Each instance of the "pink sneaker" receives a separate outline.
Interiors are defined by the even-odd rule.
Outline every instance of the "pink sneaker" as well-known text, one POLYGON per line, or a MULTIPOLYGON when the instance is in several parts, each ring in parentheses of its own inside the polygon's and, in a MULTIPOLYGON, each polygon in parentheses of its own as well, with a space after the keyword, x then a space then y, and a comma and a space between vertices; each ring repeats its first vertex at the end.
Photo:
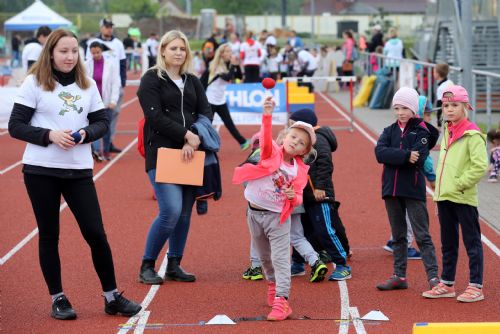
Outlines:
POLYGON ((458 301, 467 303, 480 301, 484 299, 484 295, 481 288, 478 288, 470 285, 466 288, 465 292, 458 296, 457 299, 458 301))
POLYGON ((452 298, 456 296, 454 286, 450 287, 440 282, 438 284, 434 286, 431 290, 423 292, 422 295, 423 297, 428 298, 436 299, 437 298, 452 298))
POLYGON ((270 282, 268 283, 267 300, 267 304, 272 307, 273 305, 276 293, 276 285, 274 282, 270 282))
POLYGON ((283 297, 276 297, 273 302, 272 309, 272 311, 268 314, 267 319, 267 320, 272 321, 281 321, 286 319, 292 312, 292 310, 287 300, 283 297))

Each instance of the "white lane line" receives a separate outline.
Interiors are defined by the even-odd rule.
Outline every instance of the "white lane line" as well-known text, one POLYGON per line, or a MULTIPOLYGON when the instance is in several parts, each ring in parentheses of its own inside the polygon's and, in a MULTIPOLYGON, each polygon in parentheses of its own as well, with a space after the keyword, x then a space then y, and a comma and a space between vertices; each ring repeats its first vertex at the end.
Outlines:
MULTIPOLYGON (((13 248, 4 256, 0 260, 0 265, 4 265, 7 261, 23 247, 34 237, 38 234, 38 228, 36 228, 27 236, 13 248)), ((113 159, 93 177, 94 183, 98 179, 108 170, 129 150, 137 143, 137 138, 134 138, 131 143, 128 144, 126 148, 113 159)), ((60 213, 68 206, 65 201, 60 207, 60 213)))
POLYGON ((122 104, 120 108, 121 108, 120 110, 126 107, 139 99, 138 98, 137 96, 128 101, 122 104))
POLYGON ((351 316, 352 321, 357 334, 367 334, 366 330, 364 327, 363 321, 360 318, 359 312, 357 307, 349 307, 349 312, 351 316))
MULTIPOLYGON (((19 161, 14 164, 9 166, 6 168, 2 170, 0 170, 0 175, 2 175, 13 169, 22 164, 22 161, 19 161)), ((126 107, 137 100, 138 100, 138 97, 136 97, 122 104, 121 108, 125 108, 126 107)), ((7 131, 3 131, 5 132, 0 132, 0 136, 5 134, 9 132, 7 131)))
POLYGON ((490 241, 487 237, 482 234, 481 233, 481 238, 482 242, 490 248, 496 255, 500 257, 500 249, 490 241))
POLYGON ((2 170, 0 170, 0 175, 2 175, 13 169, 22 164, 22 160, 19 161, 13 164, 2 170))
MULTIPOLYGON (((481 233, 481 239, 485 245, 489 247, 496 255, 500 257, 500 251, 497 246, 492 243, 488 238, 481 233)), ((326 101, 345 118, 349 120, 348 116, 334 103, 332 102, 330 97, 326 96, 322 93, 317 93, 326 101)), ((375 145, 376 145, 377 141, 369 134, 363 129, 354 121, 354 127, 358 129, 365 137, 367 139, 375 145)), ((426 187, 427 192, 432 196, 435 193, 428 187, 426 187)), ((487 223, 486 225, 491 228, 487 223)))
POLYGON ((134 331, 134 334, 142 334, 147 324, 148 318, 151 312, 150 311, 146 311, 144 312, 143 312, 137 323, 137 325, 134 331))
POLYGON ((6 131, 0 131, 0 136, 2 136, 8 134, 8 130, 4 130, 6 131))
MULTIPOLYGON (((150 311, 145 311, 154 298, 160 287, 160 285, 152 285, 150 289, 141 304, 142 308, 141 312, 135 316, 128 319, 128 320, 118 332, 118 334, 126 334, 131 329, 135 327, 136 322, 140 321, 143 313, 150 311)), ((167 255, 168 249, 164 257, 158 273, 159 276, 163 277, 165 273, 168 260, 167 255)))
MULTIPOLYGON (((339 288, 340 292, 341 310, 340 320, 341 319, 349 319, 349 297, 348 293, 347 284, 345 281, 338 281, 339 288)), ((339 330, 338 334, 347 334, 349 330, 350 323, 351 322, 342 320, 340 323, 339 330)))

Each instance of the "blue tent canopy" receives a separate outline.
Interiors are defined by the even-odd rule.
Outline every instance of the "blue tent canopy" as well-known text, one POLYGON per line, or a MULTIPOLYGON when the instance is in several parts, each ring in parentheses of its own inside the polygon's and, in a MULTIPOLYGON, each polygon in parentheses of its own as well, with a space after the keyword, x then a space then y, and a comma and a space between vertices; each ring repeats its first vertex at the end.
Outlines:
POLYGON ((43 25, 45 25, 53 29, 61 27, 70 27, 73 23, 61 16, 48 7, 40 0, 36 0, 33 4, 20 13, 4 22, 4 31, 32 31, 43 25))

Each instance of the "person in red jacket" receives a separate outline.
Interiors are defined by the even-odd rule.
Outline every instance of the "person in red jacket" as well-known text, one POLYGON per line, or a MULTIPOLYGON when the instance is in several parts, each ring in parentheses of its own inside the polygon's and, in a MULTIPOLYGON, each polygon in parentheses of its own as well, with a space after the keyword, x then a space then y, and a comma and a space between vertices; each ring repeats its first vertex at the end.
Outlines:
POLYGON ((316 139, 313 127, 309 124, 302 122, 296 122, 287 131, 283 141, 283 145, 279 146, 272 139, 272 111, 275 107, 275 103, 271 96, 265 99, 259 143, 261 148, 261 157, 259 163, 255 165, 248 163, 236 168, 233 178, 233 183, 238 184, 248 182, 244 194, 245 198, 248 202, 248 207, 247 221, 254 245, 261 261, 268 284, 268 305, 273 307, 267 318, 269 320, 285 320, 292 312, 288 300, 291 282, 290 263, 290 215, 294 207, 302 203, 302 193, 307 181, 308 166, 304 164, 302 158, 311 151, 316 139))

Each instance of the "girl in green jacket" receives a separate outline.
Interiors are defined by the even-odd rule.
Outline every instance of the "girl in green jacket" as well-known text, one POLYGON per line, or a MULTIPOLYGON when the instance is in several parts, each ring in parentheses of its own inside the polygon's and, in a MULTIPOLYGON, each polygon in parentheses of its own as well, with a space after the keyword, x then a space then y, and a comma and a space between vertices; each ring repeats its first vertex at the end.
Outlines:
POLYGON ((466 90, 460 86, 451 86, 443 93, 443 113, 446 120, 436 174, 437 175, 434 199, 437 203, 441 231, 442 257, 443 268, 440 283, 431 290, 424 292, 423 296, 427 298, 451 298, 455 297, 454 283, 458 256, 459 238, 459 226, 461 227, 463 240, 469 259, 469 284, 465 291, 456 298, 460 302, 476 302, 484 299, 483 290, 483 253, 478 211, 477 185, 488 167, 485 136, 481 132, 477 125, 467 120, 468 110, 472 110, 466 90))

